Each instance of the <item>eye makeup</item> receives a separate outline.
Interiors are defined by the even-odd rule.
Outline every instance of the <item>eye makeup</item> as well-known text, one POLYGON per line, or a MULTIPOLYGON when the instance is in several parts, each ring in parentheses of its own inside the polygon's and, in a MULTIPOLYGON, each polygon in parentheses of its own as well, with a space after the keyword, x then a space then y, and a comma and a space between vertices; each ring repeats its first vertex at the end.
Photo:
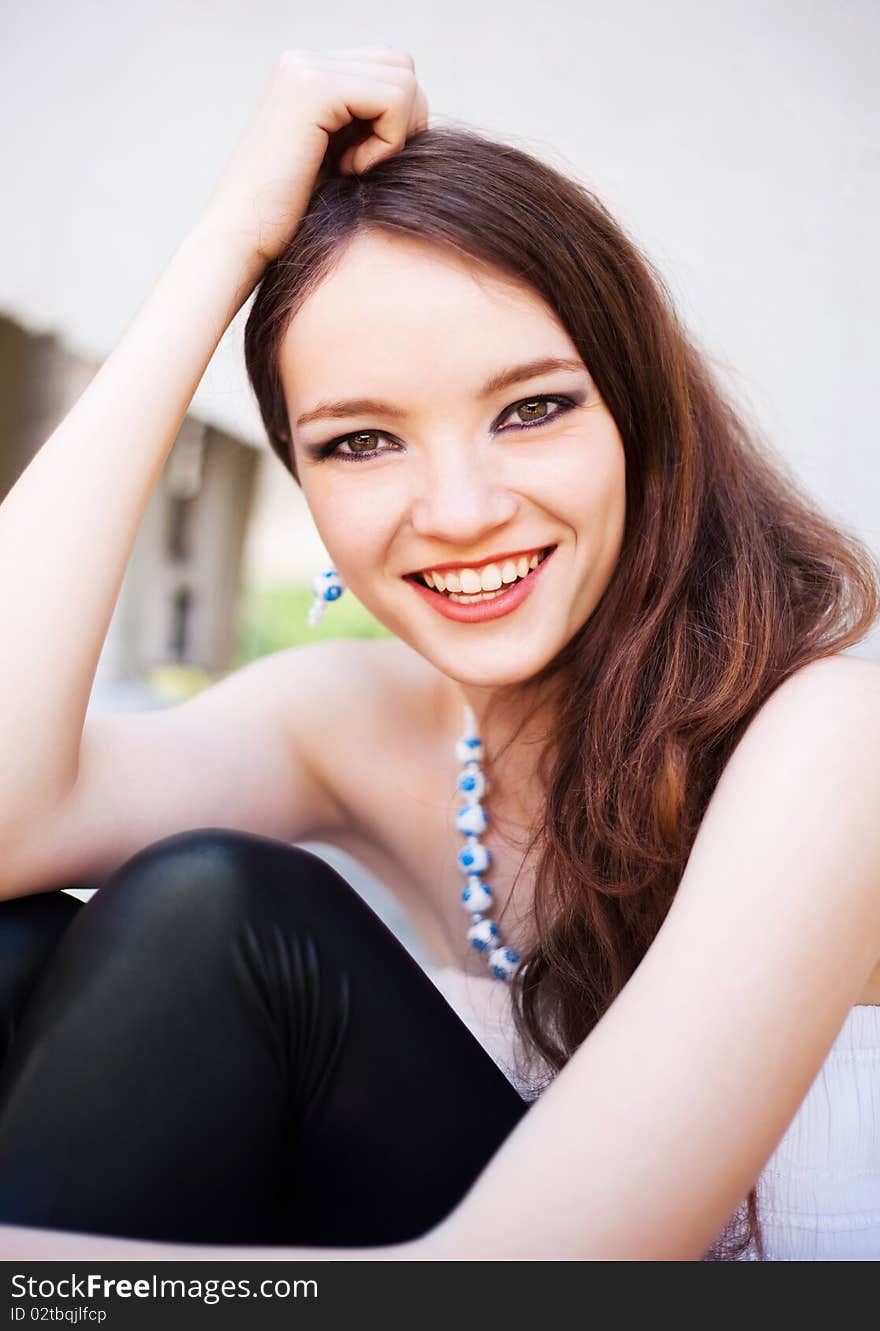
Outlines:
MULTIPOLYGON (((588 391, 574 391, 567 394, 534 394, 521 399, 505 408, 491 428, 504 435, 512 430, 518 432, 543 427, 575 408, 586 405, 590 395, 588 391), (517 410, 537 404, 552 405, 557 409, 531 421, 522 421, 500 428, 500 423, 517 410)), ((362 429, 319 443, 302 445, 303 452, 310 461, 319 462, 332 458, 347 462, 369 461, 381 455, 400 450, 394 439, 395 448, 376 448, 347 453, 339 451, 341 446, 360 436, 374 436, 380 439, 392 439, 385 431, 374 429, 362 429)))

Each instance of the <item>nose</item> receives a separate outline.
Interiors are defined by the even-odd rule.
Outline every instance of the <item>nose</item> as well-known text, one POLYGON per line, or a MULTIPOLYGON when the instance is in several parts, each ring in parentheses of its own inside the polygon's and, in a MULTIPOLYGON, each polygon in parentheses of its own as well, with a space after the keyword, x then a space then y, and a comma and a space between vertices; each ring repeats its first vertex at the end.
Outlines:
POLYGON ((410 518, 413 529, 418 535, 448 546, 453 553, 478 545, 494 530, 513 522, 520 500, 499 478, 489 459, 472 440, 455 445, 438 446, 431 461, 420 474, 417 492, 412 501, 410 518))

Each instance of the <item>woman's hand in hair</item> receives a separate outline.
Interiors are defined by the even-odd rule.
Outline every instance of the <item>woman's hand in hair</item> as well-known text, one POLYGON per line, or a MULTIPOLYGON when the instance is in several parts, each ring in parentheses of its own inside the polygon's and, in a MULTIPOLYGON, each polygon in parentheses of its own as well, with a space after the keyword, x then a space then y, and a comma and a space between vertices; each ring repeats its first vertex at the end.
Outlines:
POLYGON ((244 242, 248 258, 266 263, 277 256, 295 233, 320 174, 361 172, 401 149, 410 135, 428 126, 428 103, 416 80, 414 62, 409 53, 379 44, 346 50, 325 51, 287 50, 275 65, 255 111, 216 184, 201 222, 244 242))

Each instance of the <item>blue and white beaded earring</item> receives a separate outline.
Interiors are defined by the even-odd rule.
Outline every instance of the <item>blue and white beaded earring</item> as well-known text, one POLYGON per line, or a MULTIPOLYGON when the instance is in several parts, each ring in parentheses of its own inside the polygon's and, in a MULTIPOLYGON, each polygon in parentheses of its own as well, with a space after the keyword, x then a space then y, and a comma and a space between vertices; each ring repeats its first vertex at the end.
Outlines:
POLYGON ((314 599, 308 613, 308 623, 310 627, 316 627, 320 622, 328 604, 339 599, 345 589, 345 584, 337 570, 331 568, 314 576, 312 583, 312 590, 314 594, 314 599))

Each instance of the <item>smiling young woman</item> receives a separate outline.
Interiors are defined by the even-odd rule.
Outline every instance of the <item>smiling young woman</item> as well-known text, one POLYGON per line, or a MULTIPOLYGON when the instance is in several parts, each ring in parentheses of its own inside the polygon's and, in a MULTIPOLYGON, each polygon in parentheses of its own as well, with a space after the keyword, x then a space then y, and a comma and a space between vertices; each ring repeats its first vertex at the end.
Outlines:
MULTIPOLYGON (((623 539, 626 506, 625 451, 615 422, 566 328, 534 289, 426 241, 371 229, 347 237, 332 266, 289 315, 277 355, 287 417, 294 422, 290 459, 326 545, 361 603, 446 675, 484 690, 528 680, 553 659, 590 616, 610 579, 623 539), (469 604, 479 566, 489 563, 500 584, 505 552, 539 555, 552 548, 552 555, 506 594, 469 604), (421 586, 415 570, 462 570, 449 589, 462 600, 421 586), (486 625, 480 636, 442 628, 444 621, 486 625)), ((277 318, 260 297, 248 331, 249 355, 259 357, 257 320, 277 318)))
MULTIPOLYGON (((667 916, 716 786, 740 740, 772 694, 780 701, 809 665, 858 643, 878 613, 877 568, 865 549, 831 525, 749 434, 678 321, 657 275, 593 196, 527 155, 467 131, 436 128, 420 134, 366 178, 328 181, 283 257, 264 278, 245 333, 249 369, 272 446, 301 485, 329 551, 360 600, 456 688, 476 710, 490 756, 504 752, 528 798, 528 846, 526 962, 511 986, 518 1034, 551 1068, 562 1069, 633 976, 667 916), (409 569, 476 568, 495 551, 553 551, 521 587, 488 602, 458 605, 418 585, 409 569), (403 570, 421 604, 414 606, 398 584, 403 570)), ((755 1189, 712 1250, 716 1256, 762 1251, 755 1189)), ((876 668, 859 662, 875 701, 876 668)), ((880 1128, 868 1124, 871 1160, 880 1128)), ((844 692, 857 682, 844 671, 844 692)))
MULTIPOLYGON (((1 693, 18 766, 4 785, 6 1002, 13 1039, 0 1082, 0 1221, 135 1238, 108 1255, 193 1256, 192 1242, 259 1246, 202 1249, 210 1256, 697 1258, 798 1256, 805 1222, 817 1255, 863 1255, 880 1237, 865 1180, 876 1176, 877 1122, 855 1122, 880 1028, 874 972, 880 955, 879 670, 841 655, 864 637, 880 610, 880 571, 868 550, 828 521, 751 436, 678 320, 652 268, 592 194, 524 152, 460 128, 430 128, 410 56, 383 50, 285 58, 204 222, 186 242, 123 346, 2 507, 0 548, 19 569, 31 530, 54 530, 60 585, 35 569, 19 624, 32 656, 1 693), (350 589, 396 636, 389 643, 332 643, 276 654, 157 717, 82 719, 82 706, 134 529, 212 344, 259 280, 244 339, 247 365, 272 448, 302 488, 325 544, 350 589), (465 941, 455 857, 452 754, 466 704, 477 719, 491 788, 493 883, 519 963, 508 986, 492 980, 465 941), (449 974, 487 985, 524 1062, 510 1076, 343 879, 290 842, 310 837, 355 850, 390 885, 449 974), (161 356, 179 327, 161 394, 138 399, 136 367, 161 356), (327 167, 327 140, 357 118, 369 129, 327 167), (60 673, 58 631, 73 604, 82 632, 60 673), (48 889, 83 879, 104 883, 82 908, 48 889), (795 1193, 805 1179, 824 1188, 807 1219, 795 1193), (65 524, 72 475, 81 482, 76 530, 65 524), (819 1124, 812 1086, 842 1120, 819 1124), (284 192, 277 165, 297 156, 284 192)), ((80 1234, 70 1255, 98 1254, 80 1234)))

